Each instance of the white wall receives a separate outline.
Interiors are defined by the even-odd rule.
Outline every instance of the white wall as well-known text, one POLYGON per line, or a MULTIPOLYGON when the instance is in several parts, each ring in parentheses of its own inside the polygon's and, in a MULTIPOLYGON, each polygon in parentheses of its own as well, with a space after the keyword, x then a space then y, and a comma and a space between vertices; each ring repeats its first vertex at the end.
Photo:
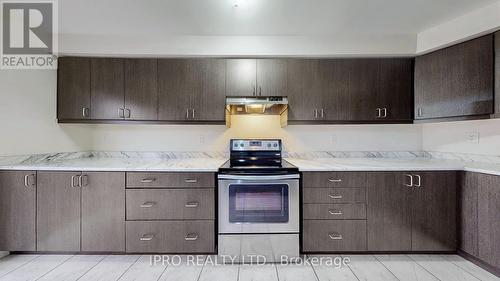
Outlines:
POLYGON ((417 46, 416 50, 417 54, 420 54, 428 52, 448 46, 490 33, 500 28, 500 1, 496 2, 481 8, 472 11, 462 16, 452 19, 448 21, 427 29, 421 32, 417 36, 417 46))
POLYGON ((287 149, 293 151, 332 150, 421 150, 420 125, 393 125, 379 126, 375 125, 357 126, 290 126, 280 129, 278 117, 266 116, 253 116, 233 117, 233 127, 228 129, 223 125, 110 125, 56 124, 56 74, 52 71, 11 71, 0 70, 0 130, 2 134, 0 138, 0 155, 90 150, 167 151, 222 151, 227 149, 229 138, 242 137, 276 137, 284 139, 287 149))
POLYGON ((500 119, 494 119, 492 120, 462 121, 458 122, 427 124, 422 125, 423 149, 429 151, 452 152, 491 155, 500 155, 500 119), (467 137, 469 133, 479 133, 479 142, 470 142, 467 137))

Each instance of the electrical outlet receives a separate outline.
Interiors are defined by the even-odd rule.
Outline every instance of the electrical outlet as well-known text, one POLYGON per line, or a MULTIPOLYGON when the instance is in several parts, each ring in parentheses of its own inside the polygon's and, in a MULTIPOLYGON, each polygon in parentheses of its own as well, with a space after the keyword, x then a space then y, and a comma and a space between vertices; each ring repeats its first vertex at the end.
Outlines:
POLYGON ((337 143, 337 135, 331 135, 330 138, 330 143, 333 145, 337 143))
POLYGON ((466 132, 466 138, 469 143, 478 144, 479 144, 480 139, 480 135, 479 132, 466 132))

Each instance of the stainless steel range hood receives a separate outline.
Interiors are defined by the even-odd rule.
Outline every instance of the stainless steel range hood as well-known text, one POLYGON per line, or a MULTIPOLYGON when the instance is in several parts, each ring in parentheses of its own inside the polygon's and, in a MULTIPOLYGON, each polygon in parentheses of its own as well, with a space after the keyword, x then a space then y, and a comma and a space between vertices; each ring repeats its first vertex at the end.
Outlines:
POLYGON ((231 115, 280 115, 280 122, 282 127, 287 126, 288 116, 288 101, 287 97, 270 97, 252 96, 250 97, 226 97, 226 123, 227 127, 231 127, 231 115))

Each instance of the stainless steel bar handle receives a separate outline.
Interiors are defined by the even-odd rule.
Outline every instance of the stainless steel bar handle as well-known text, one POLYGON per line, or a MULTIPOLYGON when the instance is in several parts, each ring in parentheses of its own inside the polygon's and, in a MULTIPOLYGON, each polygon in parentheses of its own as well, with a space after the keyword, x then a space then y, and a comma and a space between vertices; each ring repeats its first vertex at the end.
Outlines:
POLYGON ((343 238, 341 234, 337 233, 330 233, 328 234, 330 239, 335 240, 342 240, 343 238))
POLYGON ((342 215, 343 213, 342 211, 338 210, 330 209, 329 212, 331 215, 342 215))
POLYGON ((124 108, 120 108, 119 111, 119 118, 125 118, 124 113, 124 108))
POLYGON ((410 179, 410 183, 409 184, 405 183, 404 185, 407 187, 413 187, 414 184, 413 177, 412 175, 407 174, 404 176, 410 179))
POLYGON ((189 109, 186 109, 186 119, 189 119, 189 109))
POLYGON ((88 176, 86 175, 79 175, 78 178, 78 186, 80 187, 87 186, 88 180, 88 176), (85 182, 84 180, 85 178, 85 182))
POLYGON ((195 119, 195 109, 192 109, 192 119, 195 119))
POLYGON ((382 117, 385 118, 387 118, 387 112, 388 112, 387 108, 384 107, 383 110, 384 113, 382 117))
POLYGON ((124 110, 128 113, 127 114, 125 118, 130 118, 131 116, 131 110, 127 108, 124 110))
POLYGON ((318 109, 315 109, 315 116, 314 114, 316 120, 317 118, 318 120, 318 109))
POLYGON ((263 87, 259 86, 259 96, 263 95, 262 94, 262 88, 263 87))
POLYGON ((416 183, 415 187, 421 187, 422 186, 421 183, 421 176, 419 175, 415 175, 415 176, 417 179, 417 185, 416 183))
POLYGON ((297 174, 282 175, 262 176, 252 176, 232 175, 220 174, 219 176, 218 174, 218 179, 227 180, 242 180, 259 181, 280 180, 295 179, 299 179, 301 175, 297 174))
POLYGON ((328 196, 332 199, 341 199, 344 197, 341 195, 335 195, 329 194, 328 196))
POLYGON ((142 208, 150 208, 152 207, 157 203, 153 202, 146 202, 142 204, 139 206, 142 208))
POLYGON ((381 118, 381 108, 377 108, 376 111, 377 109, 377 118, 381 118))
POLYGON ((185 205, 186 208, 197 208, 199 206, 199 202, 187 202, 185 205))
POLYGON ((324 119, 324 114, 325 116, 324 112, 324 109, 323 108, 319 111, 321 111, 321 118, 324 119))
POLYGON ((77 186, 75 183, 76 176, 77 178, 78 176, 79 175, 74 175, 72 176, 71 177, 71 186, 72 188, 76 188, 77 186))
POLYGON ((24 176, 24 185, 25 187, 29 187, 29 177, 30 175, 28 174, 24 176))
POLYGON ((342 182, 342 179, 328 179, 329 182, 336 183, 342 182))
POLYGON ((141 180, 141 183, 151 183, 157 180, 155 179, 157 178, 145 178, 141 180))
POLYGON ((185 236, 185 240, 188 241, 193 241, 197 240, 199 236, 198 235, 197 233, 189 233, 185 236))
POLYGON ((423 116, 423 110, 420 106, 418 109, 418 115, 419 117, 423 116))
POLYGON ((153 240, 154 236, 154 234, 145 234, 140 237, 140 241, 149 241, 153 240))
POLYGON ((197 183, 198 181, 198 179, 185 179, 185 183, 197 183))
POLYGON ((82 117, 86 118, 87 117, 86 114, 86 109, 84 106, 82 109, 82 117))

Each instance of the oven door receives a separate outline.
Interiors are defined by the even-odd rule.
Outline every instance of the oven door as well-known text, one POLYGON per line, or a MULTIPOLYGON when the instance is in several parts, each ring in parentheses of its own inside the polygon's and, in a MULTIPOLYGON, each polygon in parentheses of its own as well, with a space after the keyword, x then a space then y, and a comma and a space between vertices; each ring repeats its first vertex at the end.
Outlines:
POLYGON ((298 174, 292 175, 268 176, 245 176, 219 175, 219 233, 294 233, 299 232, 299 185, 298 174))

